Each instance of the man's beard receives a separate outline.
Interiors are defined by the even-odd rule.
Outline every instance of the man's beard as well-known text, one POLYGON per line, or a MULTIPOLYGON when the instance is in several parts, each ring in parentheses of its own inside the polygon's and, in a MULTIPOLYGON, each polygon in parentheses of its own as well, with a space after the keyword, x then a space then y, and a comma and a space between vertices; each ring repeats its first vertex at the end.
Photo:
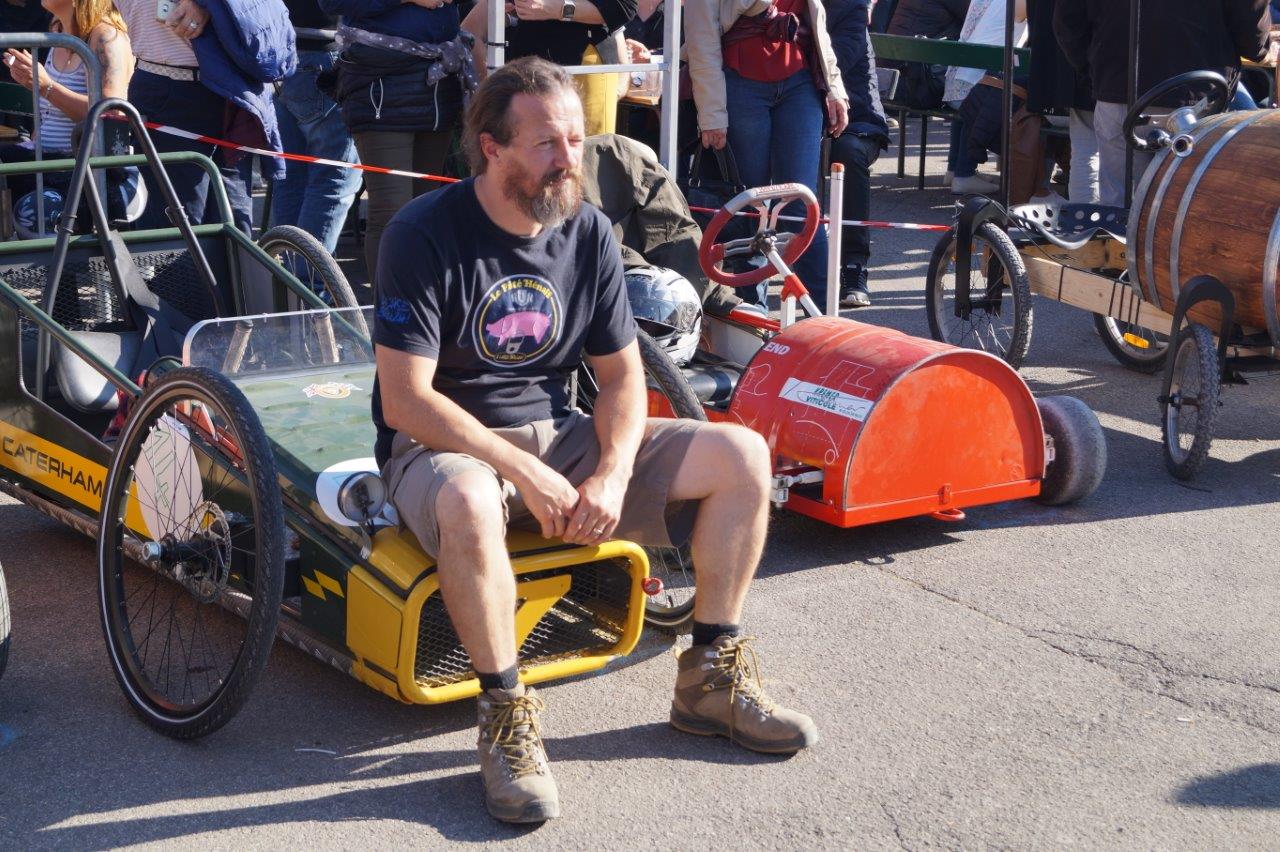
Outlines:
POLYGON ((562 169, 549 172, 531 189, 526 187, 526 174, 512 174, 507 177, 504 186, 504 194, 519 207, 525 215, 547 228, 556 228, 577 213, 582 201, 582 177, 580 169, 562 169))

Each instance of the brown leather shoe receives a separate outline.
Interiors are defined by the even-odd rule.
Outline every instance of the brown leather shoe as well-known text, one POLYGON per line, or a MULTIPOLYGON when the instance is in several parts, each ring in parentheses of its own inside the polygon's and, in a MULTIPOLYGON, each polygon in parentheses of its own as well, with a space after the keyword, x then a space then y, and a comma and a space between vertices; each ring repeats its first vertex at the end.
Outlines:
POLYGON ((818 732, 811 718, 801 713, 779 707, 764 693, 758 673, 758 662, 747 637, 720 636, 713 644, 690 647, 679 656, 679 668, 670 718, 672 726, 684 732, 705 736, 720 735, 751 750, 768 753, 793 753, 817 743, 818 732))
POLYGON ((532 688, 521 685, 513 690, 489 690, 478 697, 478 751, 487 809, 494 818, 507 822, 520 823, 540 822, 559 817, 558 789, 550 771, 544 746, 540 734, 540 714, 546 706, 532 688))

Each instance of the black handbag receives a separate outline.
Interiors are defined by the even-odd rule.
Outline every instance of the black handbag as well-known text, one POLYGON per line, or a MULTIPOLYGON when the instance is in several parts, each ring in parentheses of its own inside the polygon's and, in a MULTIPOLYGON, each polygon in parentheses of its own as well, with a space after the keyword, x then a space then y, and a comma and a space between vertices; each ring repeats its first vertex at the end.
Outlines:
MULTIPOLYGON (((731 199, 746 189, 741 179, 731 148, 727 145, 722 149, 710 149, 703 146, 697 137, 685 151, 689 164, 687 183, 685 193, 691 207, 710 208, 710 213, 694 210, 692 214, 699 227, 705 230, 715 212, 731 199), (713 156, 705 156, 709 151, 713 156)), ((726 224, 718 238, 719 242, 751 236, 755 229, 755 223, 751 218, 738 216, 726 224)))

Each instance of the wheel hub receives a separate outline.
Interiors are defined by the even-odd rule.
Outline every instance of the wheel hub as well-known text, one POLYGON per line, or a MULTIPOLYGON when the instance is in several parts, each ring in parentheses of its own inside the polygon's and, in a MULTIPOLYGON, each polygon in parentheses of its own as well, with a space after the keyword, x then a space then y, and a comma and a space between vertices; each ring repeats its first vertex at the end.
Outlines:
POLYGON ((172 533, 144 545, 144 555, 150 565, 181 584, 202 603, 211 603, 229 583, 232 544, 230 519, 217 504, 207 501, 198 506, 191 516, 195 519, 195 528, 188 536, 179 536, 172 533))

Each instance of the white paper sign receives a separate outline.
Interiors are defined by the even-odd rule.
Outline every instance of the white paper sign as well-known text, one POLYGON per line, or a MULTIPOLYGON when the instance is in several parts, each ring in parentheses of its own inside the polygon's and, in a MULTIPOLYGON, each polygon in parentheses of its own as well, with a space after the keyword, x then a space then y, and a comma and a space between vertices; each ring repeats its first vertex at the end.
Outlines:
POLYGON ((797 402, 857 421, 864 421, 874 406, 874 401, 792 378, 788 379, 781 393, 781 398, 797 402))

